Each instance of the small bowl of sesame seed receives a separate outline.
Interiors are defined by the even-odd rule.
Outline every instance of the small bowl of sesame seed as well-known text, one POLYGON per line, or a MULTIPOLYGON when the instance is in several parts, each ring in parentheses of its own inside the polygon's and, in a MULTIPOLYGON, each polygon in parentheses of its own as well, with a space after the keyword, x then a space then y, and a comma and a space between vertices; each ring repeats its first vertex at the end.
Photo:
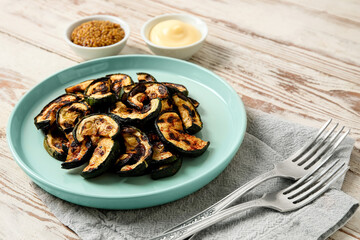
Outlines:
POLYGON ((96 15, 83 18, 70 24, 65 33, 65 40, 76 54, 85 60, 115 55, 119 53, 125 46, 130 33, 130 29, 127 23, 121 19, 117 17, 106 15, 96 15))

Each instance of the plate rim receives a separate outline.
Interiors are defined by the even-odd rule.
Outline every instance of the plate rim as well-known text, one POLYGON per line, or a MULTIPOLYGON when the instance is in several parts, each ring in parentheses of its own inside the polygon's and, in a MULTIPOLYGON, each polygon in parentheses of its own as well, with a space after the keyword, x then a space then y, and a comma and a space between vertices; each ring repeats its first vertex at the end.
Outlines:
MULTIPOLYGON (((43 184, 48 188, 50 187, 58 191, 61 191, 74 196, 95 198, 100 199, 107 199, 111 200, 115 199, 119 199, 119 196, 105 196, 94 195, 91 193, 86 194, 70 191, 67 189, 48 181, 31 169, 21 158, 16 151, 12 138, 13 134, 11 128, 14 119, 19 107, 22 103, 33 90, 46 82, 51 78, 77 66, 88 65, 93 63, 105 61, 109 59, 124 58, 136 58, 163 59, 167 61, 173 61, 179 64, 183 64, 200 69, 202 71, 206 72, 214 77, 225 85, 227 89, 237 96, 237 102, 240 112, 245 117, 244 123, 240 128, 241 131, 236 139, 237 142, 228 151, 228 158, 226 158, 227 163, 225 164, 224 168, 209 181, 201 186, 198 190, 208 184, 226 168, 238 150, 244 138, 247 126, 247 116, 244 104, 240 98, 240 97, 227 81, 208 69, 197 64, 186 61, 168 57, 152 55, 134 54, 129 55, 119 55, 101 58, 96 59, 79 63, 61 70, 43 79, 32 87, 20 98, 11 112, 6 129, 6 138, 11 152, 16 162, 29 177, 33 181, 38 185, 43 184)), ((190 182, 196 181, 203 178, 205 176, 201 175, 176 185, 162 189, 157 190, 151 193, 139 193, 121 197, 121 199, 129 199, 150 196, 173 190, 180 186, 188 184, 190 182)), ((51 193, 49 194, 53 195, 55 194, 51 193)))

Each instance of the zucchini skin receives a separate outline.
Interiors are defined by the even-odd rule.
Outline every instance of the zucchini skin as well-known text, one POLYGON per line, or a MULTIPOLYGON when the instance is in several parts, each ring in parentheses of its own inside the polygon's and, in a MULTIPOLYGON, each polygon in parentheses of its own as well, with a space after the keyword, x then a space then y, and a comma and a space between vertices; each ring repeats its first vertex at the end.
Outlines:
POLYGON ((203 125, 200 115, 192 103, 192 101, 187 97, 181 93, 176 93, 172 95, 172 97, 174 104, 177 108, 179 113, 179 115, 182 121, 186 132, 190 134, 194 134, 198 132, 202 129, 203 125), (185 121, 190 121, 191 125, 189 126, 187 122, 185 121))
POLYGON ((133 88, 131 90, 127 95, 127 99, 126 100, 129 105, 139 110, 142 110, 144 101, 149 100, 151 100, 157 98, 161 99, 168 98, 169 94, 168 90, 165 86, 160 83, 156 82, 143 82, 136 84, 137 85, 133 88))
POLYGON ((161 165, 168 164, 176 161, 179 157, 175 154, 167 149, 164 144, 160 139, 157 133, 155 132, 148 132, 147 135, 152 145, 152 149, 153 153, 151 158, 148 161, 150 167, 157 167, 161 165), (165 154, 165 159, 164 157, 165 154))
POLYGON ((119 94, 122 90, 123 92, 124 87, 127 86, 134 84, 134 82, 130 76, 126 74, 122 73, 116 73, 112 74, 105 75, 110 79, 111 87, 111 91, 115 93, 115 95, 119 96, 120 98, 119 94))
POLYGON ((183 159, 179 158, 177 160, 171 163, 166 165, 162 165, 153 169, 150 175, 153 180, 155 180, 172 176, 176 174, 180 169, 182 165, 182 160, 183 159))
POLYGON ((158 104, 158 105, 155 110, 146 116, 144 115, 148 113, 149 112, 144 112, 131 108, 126 107, 126 105, 121 102, 121 101, 116 104, 124 108, 119 112, 116 111, 116 108, 112 110, 111 109, 111 114, 113 114, 114 118, 118 119, 118 121, 126 125, 135 125, 137 126, 144 125, 157 117, 161 110, 162 106, 161 100, 159 99, 154 99, 150 101, 150 104, 158 104), (131 111, 132 113, 136 113, 140 116, 136 118, 126 117, 122 116, 121 113, 123 113, 123 114, 128 111, 131 111))
POLYGON ((147 169, 148 169, 148 165, 147 161, 144 160, 143 162, 138 165, 134 168, 130 170, 120 170, 122 169, 126 167, 128 165, 123 166, 119 171, 115 172, 121 177, 131 177, 140 176, 145 174, 147 169))
POLYGON ((59 109, 65 104, 79 101, 80 99, 79 97, 73 94, 69 94, 67 93, 61 95, 48 103, 40 112, 34 119, 34 123, 37 129, 39 129, 45 132, 50 129, 50 128, 56 120, 56 114, 59 109), (45 120, 38 120, 46 110, 52 106, 53 104, 53 108, 48 112, 45 120), (67 97, 70 99, 62 101, 62 98, 66 98, 67 97))
MULTIPOLYGON (((183 156, 190 157, 196 157, 201 155, 206 151, 210 144, 210 142, 208 142, 206 146, 203 148, 195 150, 189 151, 187 151, 170 142, 161 134, 160 137, 165 144, 171 149, 183 156)), ((155 128, 158 129, 158 127, 155 128)), ((156 130, 159 131, 161 130, 156 130)))
POLYGON ((93 168, 89 170, 85 170, 86 168, 82 171, 81 176, 87 179, 97 177, 108 171, 111 166, 113 166, 115 160, 116 160, 120 153, 120 144, 118 141, 112 140, 113 141, 113 145, 108 156, 107 157, 101 164, 96 167, 98 168, 93 168))
POLYGON ((176 155, 174 155, 170 157, 165 159, 159 160, 149 159, 148 161, 150 166, 159 166, 172 163, 178 160, 179 156, 178 158, 176 155))
POLYGON ((85 99, 90 106, 97 108, 104 108, 112 104, 116 101, 116 96, 115 94, 111 92, 111 85, 109 77, 104 77, 96 79, 92 82, 88 86, 84 92, 85 96, 85 99), (89 92, 93 85, 94 85, 101 82, 103 82, 106 86, 105 88, 101 88, 98 92, 94 93, 93 92, 89 92), (98 94, 100 91, 101 95, 98 94), (103 95, 103 97, 100 96, 103 95))
POLYGON ((56 149, 52 148, 49 144, 48 139, 50 134, 53 134, 50 132, 45 136, 43 144, 45 149, 51 157, 55 158, 56 159, 61 161, 65 161, 65 160, 67 156, 67 148, 66 144, 62 144, 62 148, 61 151, 59 151, 56 149))
POLYGON ((88 161, 91 157, 94 150, 94 148, 92 145, 91 141, 84 141, 79 145, 76 144, 74 140, 69 144, 68 151, 66 161, 61 164, 62 169, 70 169, 78 167, 82 165, 88 161), (75 155, 77 156, 72 156, 73 152, 78 150, 79 147, 81 152, 85 147, 85 152, 82 156, 75 155))
POLYGON ((138 81, 139 83, 144 82, 157 82, 157 81, 151 74, 143 72, 139 72, 135 74, 137 74, 138 81))
MULTIPOLYGON (((176 115, 181 120, 177 113, 175 112, 165 112, 161 114, 160 114, 156 120, 155 121, 155 128, 161 140, 168 147, 178 153, 182 156, 192 157, 196 157, 202 154, 206 151, 210 144, 210 141, 206 142, 206 145, 201 148, 192 150, 186 150, 168 140, 164 135, 161 130, 159 126, 159 121, 160 117, 164 114, 172 113, 176 115)), ((194 136, 184 132, 183 129, 177 129, 179 130, 179 134, 184 134, 182 135, 189 136, 194 137, 194 136)))
POLYGON ((131 136, 135 136, 138 144, 134 145, 127 146, 125 154, 130 154, 124 165, 122 162, 120 166, 115 166, 115 168, 119 169, 115 172, 120 176, 125 177, 137 176, 145 174, 148 167, 148 162, 151 158, 153 153, 152 150, 152 146, 146 134, 140 130, 135 127, 131 126, 127 126, 122 129, 122 134, 125 142, 127 142, 124 135, 128 134, 131 136), (129 153, 129 152, 137 151, 134 153, 129 153))
POLYGON ((160 83, 167 87, 168 91, 172 94, 180 92, 181 93, 185 95, 186 96, 188 96, 188 90, 184 85, 175 83, 164 82, 160 83))
POLYGON ((189 97, 188 98, 195 108, 198 108, 200 104, 196 99, 189 97))
MULTIPOLYGON (((59 122, 60 114, 62 109, 73 104, 75 103, 68 103, 63 106, 57 111, 56 116, 56 123, 59 129, 66 134, 72 131, 77 122, 83 117, 89 114, 91 110, 89 106, 86 102, 78 102, 78 104, 81 104, 85 106, 86 108, 86 110, 81 112, 77 118, 74 126, 69 126, 68 128, 64 128, 59 122)), ((78 113, 80 113, 79 110, 78 113)))
POLYGON ((42 130, 45 134, 46 132, 51 126, 50 120, 46 120, 44 121, 38 122, 35 120, 34 119, 34 123, 36 127, 38 130, 42 130))
POLYGON ((119 99, 123 102, 127 102, 127 98, 130 92, 133 88, 137 86, 137 84, 134 84, 130 85, 122 87, 117 95, 119 99))
POLYGON ((99 108, 108 106, 114 103, 117 99, 115 94, 112 93, 102 98, 96 98, 91 96, 85 96, 85 99, 90 106, 99 108))

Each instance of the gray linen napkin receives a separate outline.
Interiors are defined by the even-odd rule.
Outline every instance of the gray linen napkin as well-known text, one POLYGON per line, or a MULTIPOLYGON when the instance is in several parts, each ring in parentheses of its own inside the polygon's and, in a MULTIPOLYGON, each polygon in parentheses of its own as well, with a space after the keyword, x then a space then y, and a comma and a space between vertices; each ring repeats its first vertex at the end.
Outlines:
MULTIPOLYGON (((316 131, 310 128, 285 122, 268 114, 265 114, 255 110, 248 110, 248 129, 242 145, 234 158, 227 168, 214 180, 202 189, 182 199, 160 206, 143 209, 114 211, 89 208, 72 204, 57 198, 45 192, 37 186, 35 188, 39 196, 58 219, 73 230, 83 239, 148 239, 183 221, 216 202, 249 180, 272 168, 272 163, 280 161, 289 156, 303 145, 316 131)), ((358 207, 358 203, 355 199, 336 189, 331 189, 313 203, 297 211, 283 214, 267 209, 255 209, 240 213, 199 233, 195 239, 324 239, 346 223, 358 207)), ((248 193, 240 202, 262 196, 266 192, 281 189, 290 184, 291 181, 282 179, 272 179, 248 193)), ((339 157, 348 163, 354 142, 351 138, 347 138, 337 152, 337 157, 339 157)), ((335 186, 341 188, 342 180, 335 186)))

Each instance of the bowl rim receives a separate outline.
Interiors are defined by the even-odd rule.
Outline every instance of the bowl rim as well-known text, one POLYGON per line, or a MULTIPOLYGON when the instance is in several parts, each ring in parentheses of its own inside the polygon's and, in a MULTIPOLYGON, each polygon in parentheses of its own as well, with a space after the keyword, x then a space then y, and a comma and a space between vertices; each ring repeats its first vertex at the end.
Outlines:
POLYGON ((65 30, 64 36, 65 40, 70 46, 81 49, 94 50, 110 48, 120 45, 121 45, 126 42, 130 35, 130 27, 127 22, 120 18, 115 16, 109 15, 92 15, 90 16, 84 17, 70 23, 65 30), (83 23, 87 21, 91 21, 92 20, 107 20, 114 23, 120 24, 121 28, 123 28, 125 35, 123 39, 118 42, 115 43, 110 45, 98 47, 89 47, 78 45, 72 42, 70 39, 71 32, 78 26, 83 23))
POLYGON ((172 14, 165 14, 154 17, 150 19, 144 23, 141 29, 141 36, 146 43, 152 47, 167 50, 175 50, 191 48, 192 47, 202 43, 206 38, 208 34, 208 29, 207 25, 203 20, 196 16, 188 14, 176 13, 172 14), (169 17, 182 17, 190 19, 201 22, 204 27, 204 28, 200 30, 195 26, 200 32, 202 36, 199 40, 191 44, 185 46, 177 47, 172 47, 162 46, 155 44, 149 40, 145 33, 146 28, 153 22, 160 19, 164 18, 168 18, 169 17))

